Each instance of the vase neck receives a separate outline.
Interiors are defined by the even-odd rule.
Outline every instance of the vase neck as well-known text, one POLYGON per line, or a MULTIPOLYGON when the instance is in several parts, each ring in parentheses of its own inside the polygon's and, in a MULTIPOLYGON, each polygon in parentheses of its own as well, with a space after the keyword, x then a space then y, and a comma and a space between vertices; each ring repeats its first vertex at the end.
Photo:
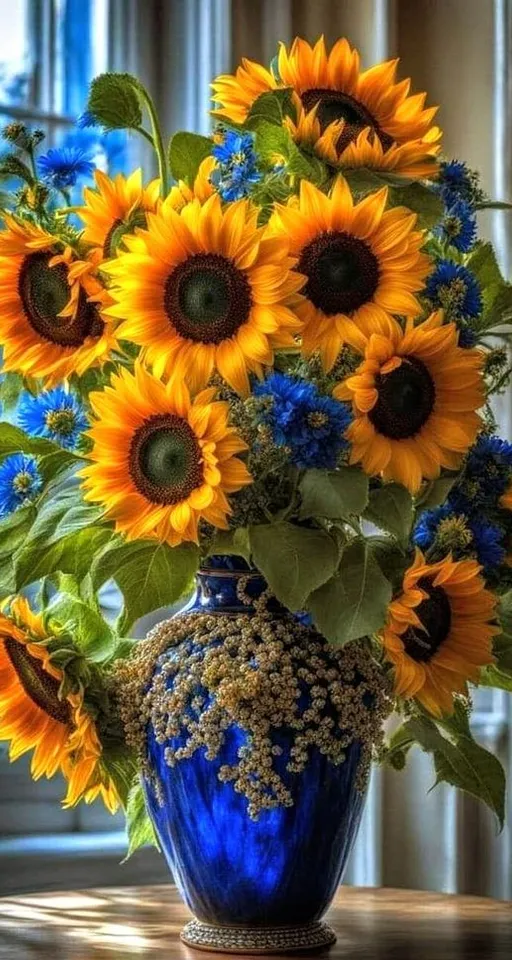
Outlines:
MULTIPOLYGON (((262 595, 267 588, 266 580, 258 571, 244 563, 245 569, 228 569, 224 566, 203 566, 196 575, 196 586, 194 594, 186 608, 187 612, 200 612, 223 615, 230 614, 253 614, 255 610, 254 604, 262 595)), ((274 613, 279 613, 285 609, 274 599, 270 599, 268 606, 269 610, 274 613)))

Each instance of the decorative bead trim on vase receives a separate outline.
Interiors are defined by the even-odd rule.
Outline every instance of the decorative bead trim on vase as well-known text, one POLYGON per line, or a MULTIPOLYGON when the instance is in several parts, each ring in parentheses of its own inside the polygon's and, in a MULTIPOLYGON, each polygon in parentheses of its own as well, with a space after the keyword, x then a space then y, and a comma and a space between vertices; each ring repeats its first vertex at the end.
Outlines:
POLYGON ((373 751, 382 742, 382 725, 392 706, 389 691, 379 665, 373 660, 369 646, 351 644, 339 651, 331 646, 311 627, 302 625, 291 613, 274 619, 266 609, 266 595, 256 600, 257 611, 251 615, 225 616, 194 613, 163 622, 151 631, 146 641, 138 644, 132 658, 117 669, 114 685, 128 744, 136 750, 143 772, 153 782, 157 798, 161 791, 147 758, 147 730, 152 728, 156 741, 165 748, 164 757, 170 769, 204 747, 207 759, 218 758, 228 731, 234 724, 247 735, 239 749, 236 762, 219 766, 218 777, 248 799, 248 815, 256 820, 263 810, 294 805, 288 774, 299 774, 306 768, 311 750, 316 748, 336 766, 345 761, 347 749, 357 740, 361 749, 356 785, 363 791, 367 782, 373 751), (279 733, 286 729, 287 760, 283 777, 283 762, 277 762, 284 752, 279 733))
POLYGON ((212 925, 194 919, 186 925, 181 934, 182 941, 198 949, 237 954, 269 954, 311 950, 332 945, 337 941, 334 932, 325 922, 317 922, 298 927, 232 927, 212 925))

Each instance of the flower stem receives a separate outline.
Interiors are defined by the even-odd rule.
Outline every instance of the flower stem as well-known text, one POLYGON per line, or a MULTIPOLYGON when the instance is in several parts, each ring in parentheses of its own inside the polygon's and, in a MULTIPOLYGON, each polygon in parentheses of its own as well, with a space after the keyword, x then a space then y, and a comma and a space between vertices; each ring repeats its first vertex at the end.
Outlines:
POLYGON ((154 102, 147 90, 141 84, 138 89, 141 96, 147 108, 151 123, 152 133, 152 137, 140 128, 137 129, 148 139, 152 141, 158 160, 159 174, 161 185, 161 192, 164 197, 168 194, 168 178, 166 157, 161 128, 159 122, 157 113, 154 102))

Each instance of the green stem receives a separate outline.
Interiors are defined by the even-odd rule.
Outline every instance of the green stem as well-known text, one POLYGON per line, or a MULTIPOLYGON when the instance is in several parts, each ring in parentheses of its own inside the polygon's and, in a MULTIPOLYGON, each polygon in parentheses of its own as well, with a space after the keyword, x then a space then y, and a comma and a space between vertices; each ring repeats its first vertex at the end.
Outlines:
POLYGON ((35 182, 38 180, 38 176, 34 154, 34 150, 31 148, 27 150, 31 171, 35 182))
POLYGON ((155 143, 152 135, 142 127, 136 128, 138 133, 149 142, 153 149, 155 149, 155 143))
MULTIPOLYGON (((161 185, 161 192, 164 197, 168 194, 168 178, 166 157, 161 128, 159 122, 157 112, 153 100, 145 88, 141 85, 138 89, 148 111, 151 123, 153 145, 157 156, 159 169, 159 174, 161 185)), ((142 128, 139 128, 140 133, 142 128)))

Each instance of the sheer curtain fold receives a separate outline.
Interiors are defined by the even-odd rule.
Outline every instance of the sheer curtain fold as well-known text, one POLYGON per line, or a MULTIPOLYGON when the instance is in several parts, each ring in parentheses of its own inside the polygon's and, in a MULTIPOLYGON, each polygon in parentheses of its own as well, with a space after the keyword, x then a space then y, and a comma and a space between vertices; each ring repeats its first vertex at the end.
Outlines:
MULTIPOLYGON (((399 75, 412 77, 415 90, 427 90, 429 103, 440 103, 439 122, 444 131, 445 154, 460 157, 481 171, 484 189, 500 198, 512 197, 512 0, 314 0, 265 0, 256 6, 251 0, 232 0, 232 67, 244 56, 267 62, 274 54, 278 38, 288 42, 297 33, 311 41, 324 34, 328 43, 345 34, 360 50, 365 67, 387 57, 400 57, 399 75)), ((375 770, 361 833, 352 857, 347 879, 352 883, 424 888, 512 897, 510 827, 498 840, 492 817, 474 801, 444 786, 428 794, 435 778, 429 757, 414 750, 404 773, 375 770)), ((510 737, 510 696, 489 691, 477 696, 474 734, 489 748, 498 752, 512 776, 510 737)), ((495 241, 504 271, 510 276, 512 215, 506 212, 481 216, 481 230, 495 241)), ((504 430, 512 430, 512 407, 509 395, 497 410, 504 430)))

